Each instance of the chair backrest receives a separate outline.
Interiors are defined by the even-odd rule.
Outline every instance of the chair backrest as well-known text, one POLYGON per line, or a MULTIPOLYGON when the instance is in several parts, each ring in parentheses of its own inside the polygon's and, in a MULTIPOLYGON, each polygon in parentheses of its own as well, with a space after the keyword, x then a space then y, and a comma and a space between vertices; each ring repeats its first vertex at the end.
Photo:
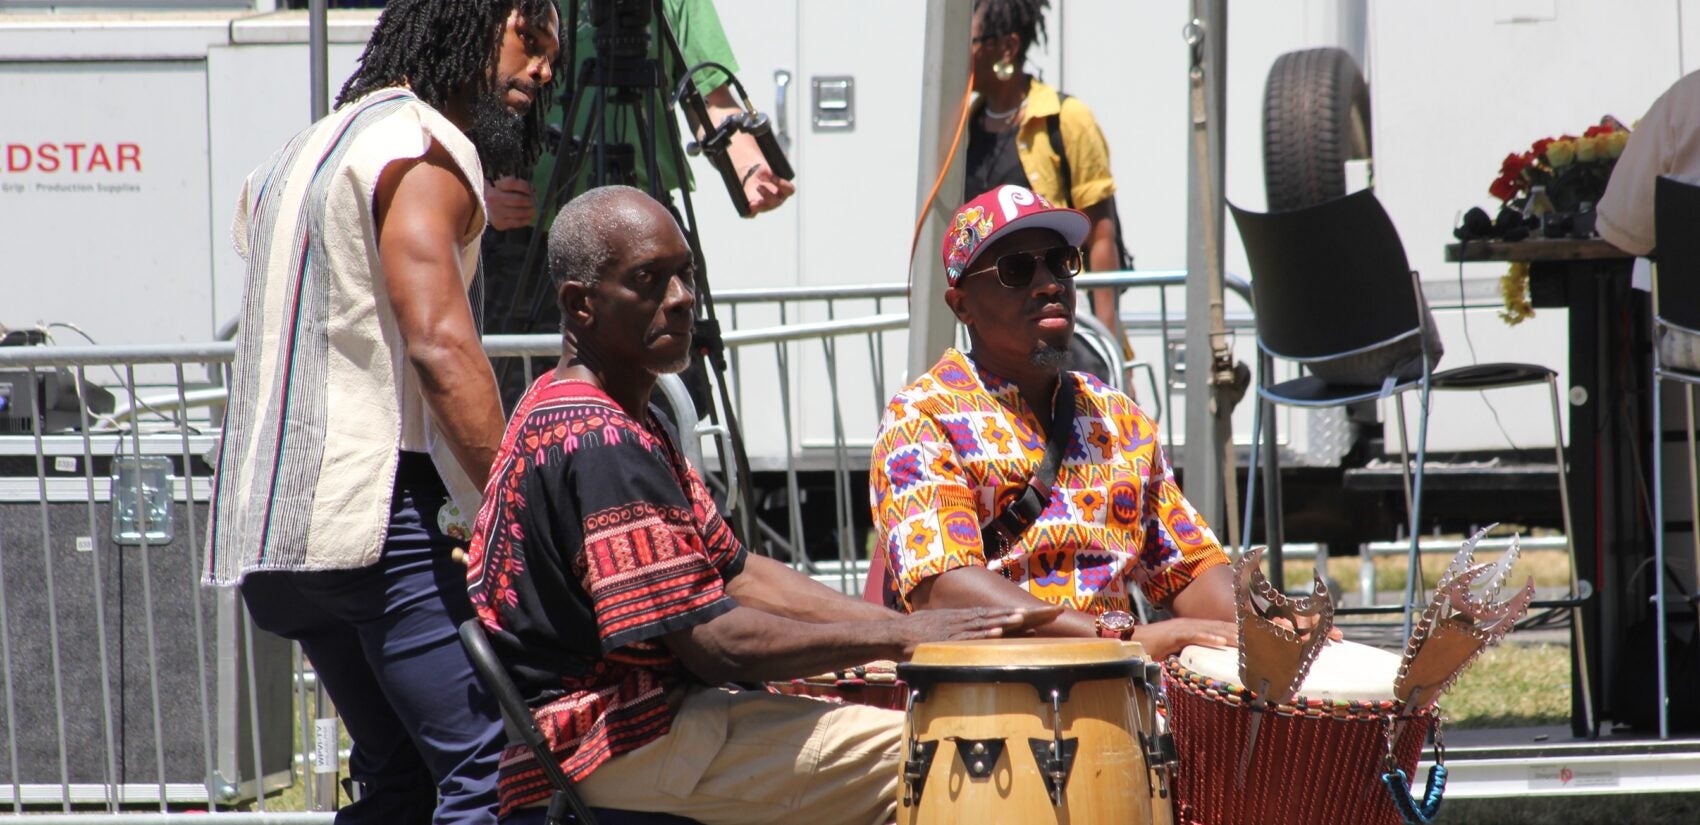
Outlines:
POLYGON ((1691 330, 1700 331, 1700 187, 1666 177, 1659 177, 1655 183, 1655 231, 1657 267, 1658 314, 1661 320, 1691 330))
POLYGON ((1258 340, 1266 351, 1283 358, 1312 359, 1348 353, 1420 330, 1421 318, 1408 262, 1395 226, 1370 189, 1297 210, 1268 213, 1251 212, 1229 204, 1249 260, 1258 340))

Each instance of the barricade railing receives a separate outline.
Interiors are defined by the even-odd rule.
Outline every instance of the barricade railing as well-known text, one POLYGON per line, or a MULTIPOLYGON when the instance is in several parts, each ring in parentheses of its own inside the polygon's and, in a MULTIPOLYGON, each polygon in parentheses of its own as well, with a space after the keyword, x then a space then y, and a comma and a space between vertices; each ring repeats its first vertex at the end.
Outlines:
POLYGON ((294 646, 255 631, 234 591, 201 586, 202 556, 218 430, 233 343, 0 348, 0 523, 0 665, 4 670, 0 803, 14 811, 56 807, 68 817, 73 805, 102 804, 110 814, 130 807, 267 810, 267 794, 294 784, 297 720, 312 713, 294 689, 304 667, 294 646))

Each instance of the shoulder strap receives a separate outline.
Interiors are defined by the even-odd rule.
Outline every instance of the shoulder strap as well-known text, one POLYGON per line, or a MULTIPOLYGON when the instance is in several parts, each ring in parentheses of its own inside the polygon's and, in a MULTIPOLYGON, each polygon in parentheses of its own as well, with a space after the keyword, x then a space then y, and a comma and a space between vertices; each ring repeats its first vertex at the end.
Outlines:
MULTIPOLYGON (((1060 124, 1060 104, 1058 113, 1046 117, 1046 128, 1053 150, 1057 153, 1059 160, 1059 172, 1066 207, 1074 208, 1072 193, 1072 172, 1062 135, 1060 124)), ((1132 270, 1134 266, 1134 259, 1127 249, 1118 213, 1112 212, 1115 224, 1117 251, 1121 267, 1127 270, 1132 270)), ((1068 99, 1069 95, 1059 92, 1059 103, 1068 99)), ((1112 195, 1111 206, 1113 211, 1114 203, 1112 195)))
POLYGON ((1059 158, 1059 171, 1064 202, 1070 208, 1074 207, 1072 192, 1072 172, 1062 135, 1060 124, 1060 105, 1069 98, 1068 94, 1058 91, 1059 111, 1046 117, 1046 128, 1051 146, 1059 158))
POLYGON ((1075 411, 1076 380, 1065 370, 1054 395, 1051 422, 1047 435, 1045 455, 1042 462, 1021 493, 1002 510, 982 531, 983 548, 988 559, 1001 558, 1010 546, 1014 545, 1048 505, 1051 493, 1072 436, 1072 424, 1075 411))

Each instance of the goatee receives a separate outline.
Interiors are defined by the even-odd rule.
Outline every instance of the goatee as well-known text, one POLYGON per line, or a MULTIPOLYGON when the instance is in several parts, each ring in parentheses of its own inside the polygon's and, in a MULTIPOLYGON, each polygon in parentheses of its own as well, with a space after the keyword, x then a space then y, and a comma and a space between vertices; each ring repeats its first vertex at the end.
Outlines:
POLYGON ((1029 361, 1032 366, 1051 372, 1059 372, 1068 366, 1071 354, 1067 347, 1058 347, 1046 341, 1041 341, 1029 355, 1029 361))

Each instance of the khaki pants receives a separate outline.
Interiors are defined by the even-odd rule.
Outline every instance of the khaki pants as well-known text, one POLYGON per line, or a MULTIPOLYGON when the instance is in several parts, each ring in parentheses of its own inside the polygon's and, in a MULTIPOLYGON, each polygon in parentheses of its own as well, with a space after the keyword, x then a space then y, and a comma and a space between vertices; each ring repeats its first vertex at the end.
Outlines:
POLYGON ((705 823, 804 823, 808 825, 883 825, 894 817, 901 755, 903 714, 897 711, 754 691, 735 692, 717 688, 693 687, 686 692, 667 735, 607 762, 576 786, 579 793, 590 806, 677 814, 705 823))

